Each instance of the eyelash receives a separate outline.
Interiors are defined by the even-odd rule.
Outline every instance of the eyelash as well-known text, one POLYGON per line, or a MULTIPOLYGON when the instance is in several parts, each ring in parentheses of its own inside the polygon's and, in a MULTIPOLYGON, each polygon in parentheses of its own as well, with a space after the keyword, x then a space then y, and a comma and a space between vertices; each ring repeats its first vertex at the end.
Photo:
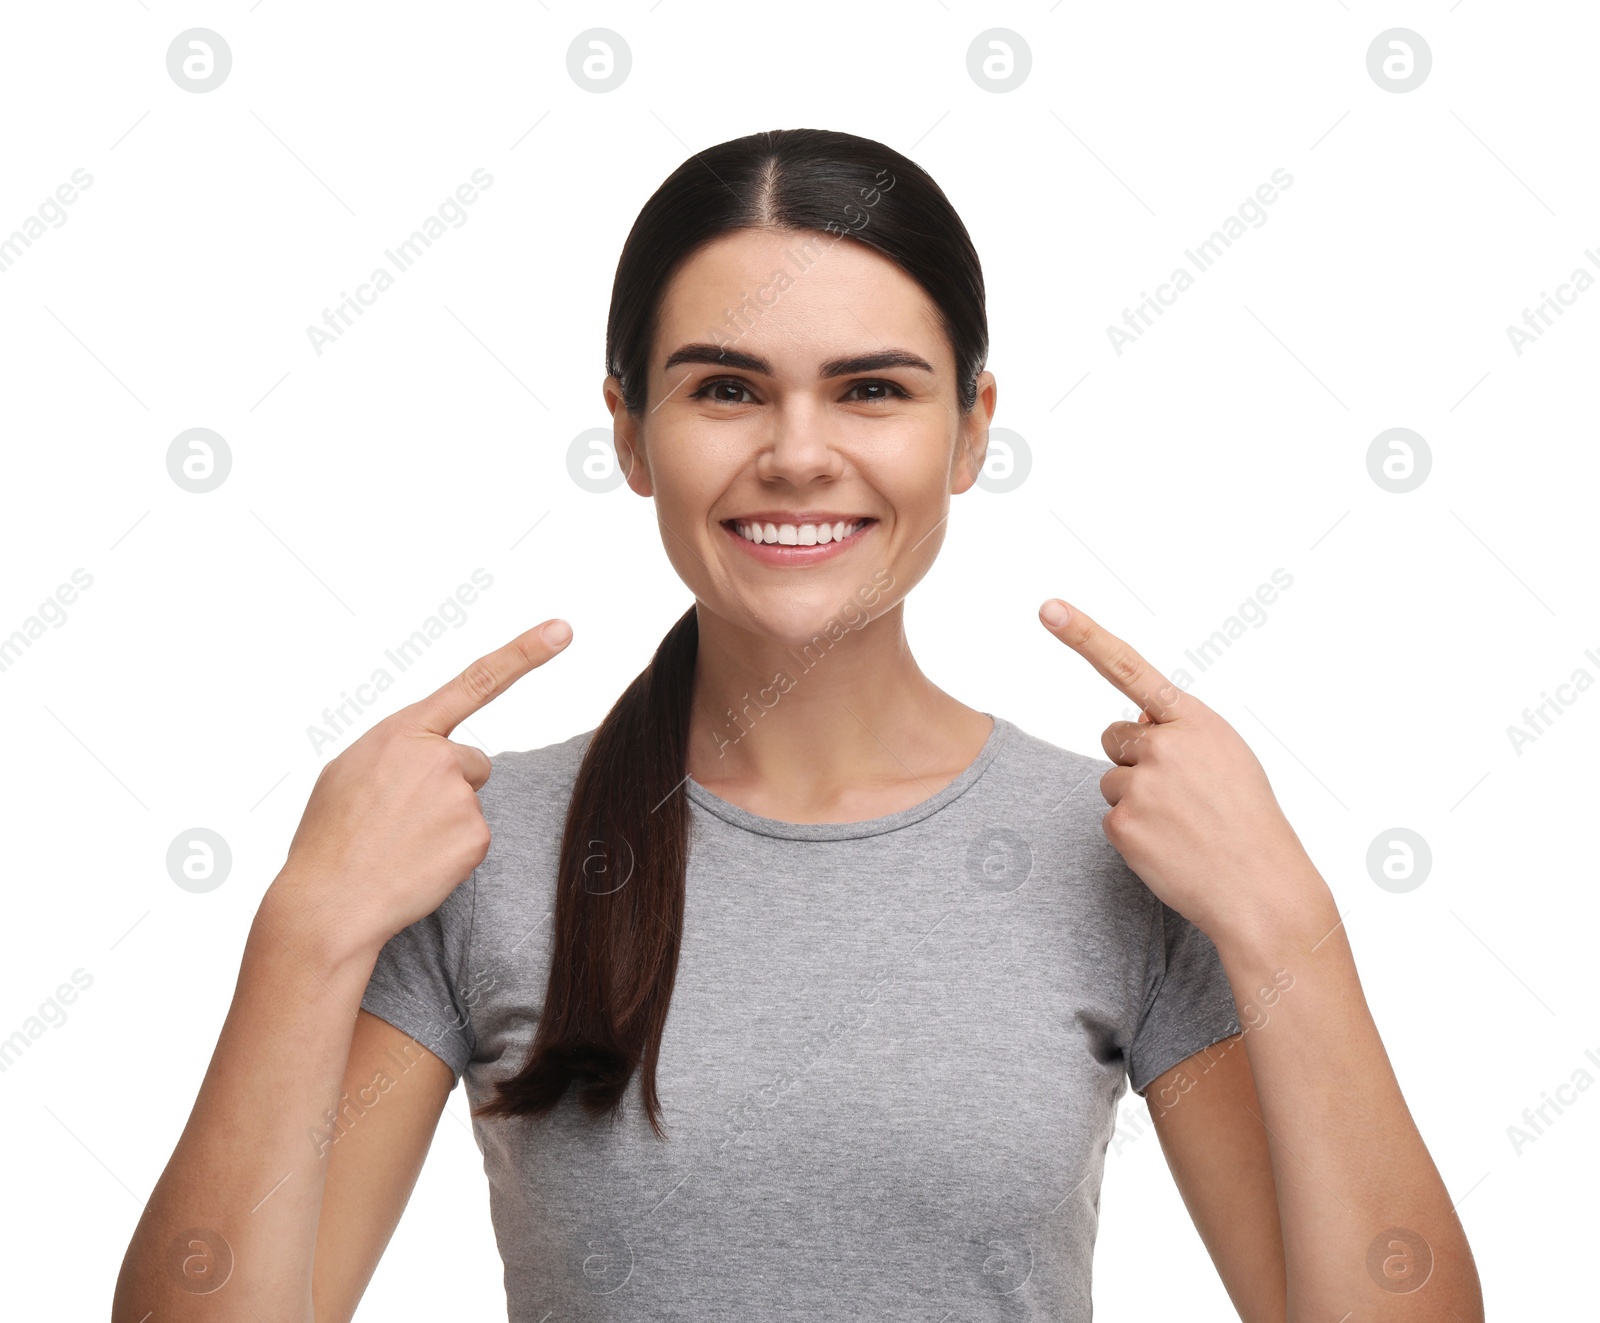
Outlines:
MULTIPOLYGON (((886 379, 864 379, 852 384, 851 391, 865 385, 881 385, 887 387, 893 394, 888 397, 859 401, 865 403, 887 403, 889 399, 895 398, 910 399, 910 394, 894 382, 886 379)), ((746 391, 750 389, 746 382, 733 378, 714 378, 706 382, 687 398, 708 398, 708 392, 714 387, 724 384, 734 385, 746 391)), ((740 403, 737 401, 713 401, 717 403, 740 403)))

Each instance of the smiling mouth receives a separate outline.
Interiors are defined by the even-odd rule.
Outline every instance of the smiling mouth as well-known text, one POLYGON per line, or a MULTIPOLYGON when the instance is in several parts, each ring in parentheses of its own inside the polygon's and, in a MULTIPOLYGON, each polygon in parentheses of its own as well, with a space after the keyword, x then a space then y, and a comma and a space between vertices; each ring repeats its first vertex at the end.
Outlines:
POLYGON ((736 519, 723 521, 723 526, 747 541, 757 545, 810 546, 825 545, 846 540, 877 521, 870 517, 860 519, 836 521, 831 523, 804 523, 798 524, 736 519))

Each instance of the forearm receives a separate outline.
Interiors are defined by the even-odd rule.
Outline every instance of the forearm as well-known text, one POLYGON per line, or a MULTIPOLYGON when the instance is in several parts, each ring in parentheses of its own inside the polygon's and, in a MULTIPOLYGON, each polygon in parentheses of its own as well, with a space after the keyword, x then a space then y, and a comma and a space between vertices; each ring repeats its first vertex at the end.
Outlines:
POLYGON ((1476 1323, 1484 1317, 1480 1285, 1466 1237, 1443 1182, 1413 1121, 1366 1002, 1338 908, 1324 880, 1312 871, 1299 886, 1283 889, 1299 898, 1248 933, 1219 938, 1216 943, 1243 1019, 1284 973, 1293 978, 1261 1022, 1243 1035, 1268 1137, 1283 1236, 1291 1321, 1379 1320, 1383 1323, 1476 1323))
POLYGON ((126 1252, 114 1296, 113 1323, 206 1318, 246 1316, 245 1304, 264 1320, 312 1319, 312 1264, 326 1165, 311 1138, 311 1127, 337 1104, 349 1055, 355 1016, 379 948, 368 943, 337 947, 279 890, 269 889, 247 939, 234 998, 187 1124, 151 1196, 126 1252))

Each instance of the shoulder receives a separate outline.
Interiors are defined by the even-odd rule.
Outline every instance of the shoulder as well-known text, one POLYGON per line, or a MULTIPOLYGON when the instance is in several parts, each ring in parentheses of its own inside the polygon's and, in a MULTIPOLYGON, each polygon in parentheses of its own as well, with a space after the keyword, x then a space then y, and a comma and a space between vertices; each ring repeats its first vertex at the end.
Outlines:
POLYGON ((595 727, 561 741, 530 749, 508 750, 490 755, 490 778, 478 792, 481 807, 492 829, 517 822, 538 827, 547 817, 564 820, 567 804, 586 750, 595 727))
POLYGON ((1038 856, 1049 861, 1067 877, 1094 884, 1092 889, 1138 924, 1148 921, 1152 895, 1105 835, 1101 821, 1110 808, 1100 790, 1101 778, 1116 765, 1106 757, 1074 751, 1009 723, 1005 742, 985 778, 989 815, 1016 827, 1038 856))
POLYGON ((1064 748, 1007 721, 1003 744, 989 772, 997 774, 995 779, 1034 808, 1061 813, 1075 820, 1086 817, 1096 823, 1107 807, 1099 792, 1099 779, 1115 765, 1110 760, 1064 748))
POLYGON ((479 943, 526 935, 534 919, 553 903, 556 874, 572 789, 593 729, 551 744, 528 749, 504 751, 490 755, 490 777, 476 794, 491 836, 488 851, 474 873, 475 930, 479 943))
POLYGON ((588 744, 597 728, 592 728, 563 740, 535 748, 503 751, 490 755, 491 775, 488 785, 498 785, 504 790, 533 786, 543 787, 562 780, 574 780, 588 744))

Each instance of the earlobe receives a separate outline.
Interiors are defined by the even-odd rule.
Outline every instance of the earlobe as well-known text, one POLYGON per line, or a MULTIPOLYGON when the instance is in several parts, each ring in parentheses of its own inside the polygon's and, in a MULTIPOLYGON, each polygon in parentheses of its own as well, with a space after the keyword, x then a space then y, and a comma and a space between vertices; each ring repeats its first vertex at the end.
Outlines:
POLYGON ((633 443, 618 430, 614 434, 613 442, 618 464, 624 474, 628 486, 638 494, 647 497, 653 495, 653 488, 647 466, 633 443))
POLYGON ((964 428, 961 440, 962 452, 950 494, 962 494, 974 485, 986 459, 988 446, 988 429, 985 425, 976 440, 969 439, 964 428))
POLYGON ((626 411, 621 382, 614 376, 607 375, 602 388, 605 402, 613 420, 613 445, 614 457, 628 484, 635 492, 643 496, 653 495, 647 466, 643 461, 634 438, 640 423, 626 411))
POLYGON ((987 459, 990 426, 997 402, 997 383, 993 373, 985 369, 976 379, 977 399, 973 408, 963 419, 961 442, 964 452, 957 466, 958 477, 951 494, 960 494, 975 484, 987 459), (969 437, 968 428, 980 428, 977 437, 969 437))

